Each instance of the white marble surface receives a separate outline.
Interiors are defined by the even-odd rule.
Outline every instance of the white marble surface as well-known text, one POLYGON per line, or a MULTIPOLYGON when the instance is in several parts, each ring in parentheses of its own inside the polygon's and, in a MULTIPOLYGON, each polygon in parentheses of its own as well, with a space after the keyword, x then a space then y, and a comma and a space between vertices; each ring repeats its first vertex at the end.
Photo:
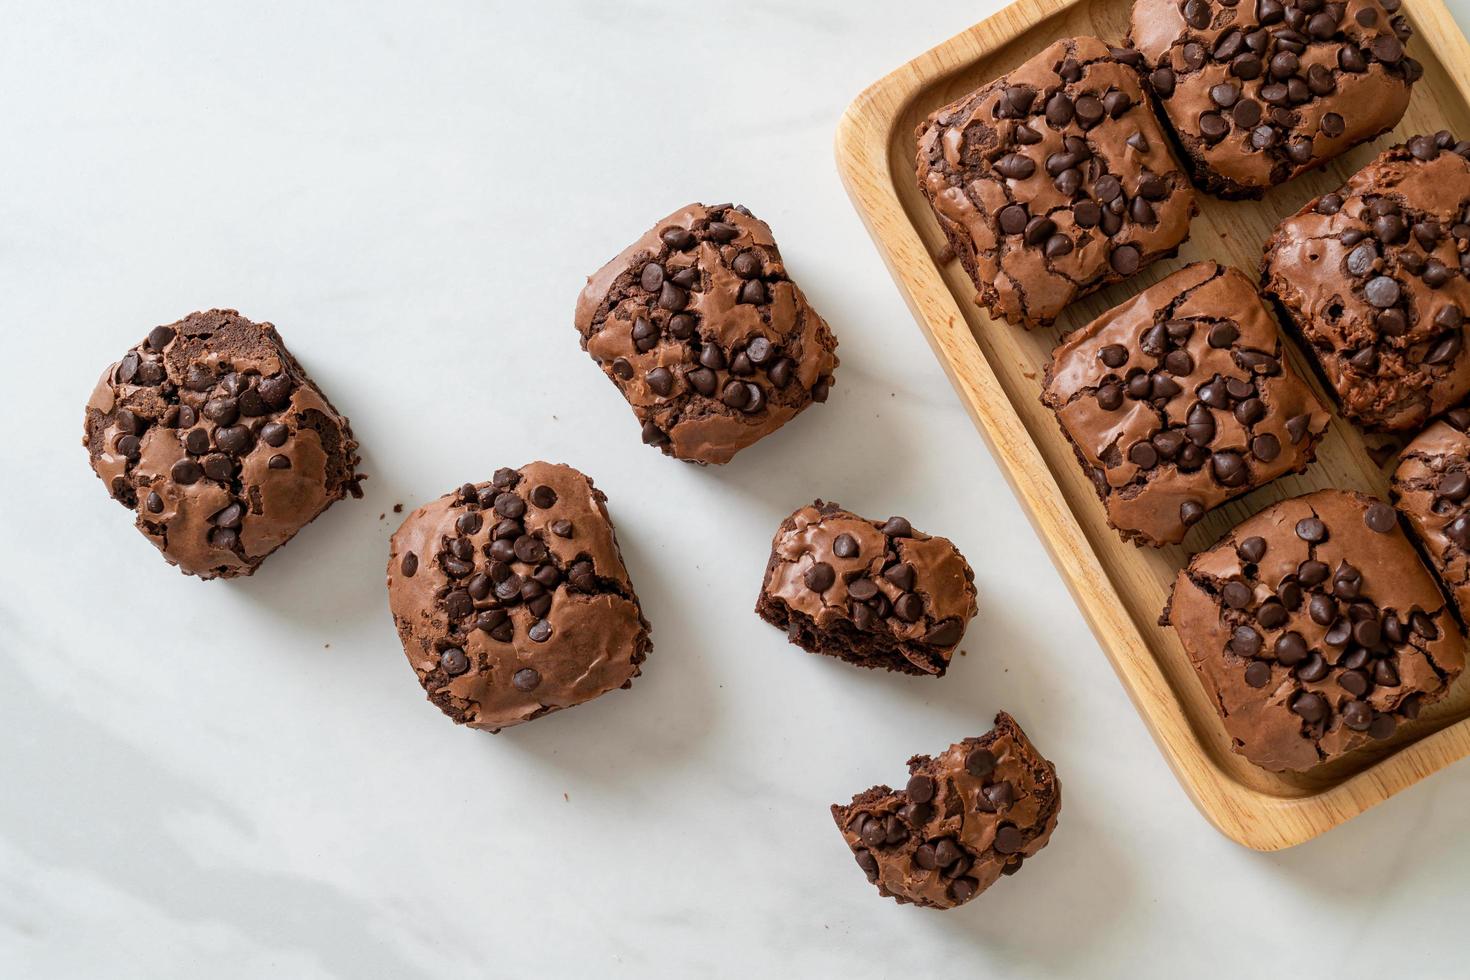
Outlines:
POLYGON ((0 317, 5 363, 0 572, 0 975, 8 977, 686 977, 1464 975, 1462 936, 1469 863, 1470 766, 1457 766, 1313 843, 1270 857, 1244 851, 1209 828, 1170 775, 893 288, 835 176, 830 142, 839 112, 866 83, 984 15, 988 2, 505 3, 75 3, 7 2, 0 40, 0 317), (636 687, 498 737, 457 730, 425 702, 391 630, 381 578, 393 508, 537 456, 578 464, 606 489, 657 646, 636 687), (353 423, 365 447, 367 500, 341 503, 246 581, 199 583, 167 567, 89 472, 79 441, 82 405, 99 370, 154 325, 214 304, 273 321, 353 423), (689 199, 744 201, 772 224, 795 275, 840 336, 843 363, 832 399, 721 470, 681 466, 641 446, 625 404, 579 349, 569 319, 582 278, 660 215, 689 199), (771 532, 782 515, 816 494, 952 535, 977 566, 982 612, 943 682, 881 676, 801 653, 750 613, 771 532), (905 758, 983 729, 999 706, 1015 712, 1063 773, 1067 799, 1055 842, 1020 875, 954 914, 899 908, 874 896, 833 830, 826 804, 901 773, 905 758))

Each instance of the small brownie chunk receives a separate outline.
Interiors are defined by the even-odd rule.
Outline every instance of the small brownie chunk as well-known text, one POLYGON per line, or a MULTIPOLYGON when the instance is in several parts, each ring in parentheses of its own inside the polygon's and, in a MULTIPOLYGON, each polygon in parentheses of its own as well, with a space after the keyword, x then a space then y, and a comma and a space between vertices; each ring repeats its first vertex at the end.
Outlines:
POLYGON ((701 464, 728 462, 735 454, 783 425, 814 402, 826 402, 837 364, 835 336, 788 275, 769 227, 741 206, 692 204, 669 215, 590 278, 577 303, 576 322, 582 344, 627 399, 642 427, 643 441, 674 457, 701 464))
POLYGON ((83 440, 95 472, 118 502, 136 512, 136 525, 182 572, 206 579, 251 575, 265 558, 348 492, 360 498, 357 446, 347 418, 339 414, 285 346, 273 324, 251 322, 232 310, 214 309, 156 328, 103 373, 87 405, 83 440))
POLYGON ((1392 481, 1393 497, 1401 513, 1407 518, 1441 580, 1451 591, 1463 620, 1470 620, 1470 409, 1461 407, 1448 412, 1405 446, 1392 481))
POLYGON ((1177 542, 1210 509, 1310 463, 1330 415, 1284 357, 1282 336, 1251 281, 1237 270, 1211 262, 1189 265, 1072 334, 1055 352, 1047 371, 1042 399, 1054 412, 1105 506, 1110 524, 1127 540, 1155 546, 1177 542))
POLYGON ((1264 290, 1281 304, 1296 326, 1348 419, 1373 430, 1412 430, 1470 394, 1470 357, 1464 341, 1470 301, 1470 142, 1457 143, 1447 131, 1431 136, 1417 136, 1384 152, 1334 193, 1324 195, 1281 223, 1267 245, 1263 271, 1264 290))
POLYGON ((787 517, 775 535, 756 612, 767 622, 786 631, 791 642, 810 652, 825 654, 862 666, 912 674, 942 676, 977 607, 972 568, 950 540, 918 532, 902 516, 874 522, 842 509, 839 505, 818 500, 787 517))
POLYGON ((1059 40, 1015 70, 932 114, 918 129, 918 180, 952 248, 978 289, 977 301, 993 315, 1030 328, 1051 323, 1069 303, 1110 283, 1126 279, 1156 259, 1174 254, 1188 235, 1190 220, 1197 210, 1194 195, 1153 112, 1136 70, 1142 61, 1136 51, 1108 46, 1093 36, 1059 40))
POLYGON ((1402 720, 1416 718, 1423 705, 1440 699, 1464 667, 1464 638, 1438 587, 1388 505, 1358 492, 1326 490, 1279 502, 1240 524, 1212 549, 1198 554, 1179 574, 1161 622, 1172 623, 1237 752, 1256 765, 1271 771, 1304 771, 1393 734, 1402 720))
POLYGON ((534 462, 518 469, 498 469, 490 482, 465 485, 414 511, 391 538, 387 581, 391 611, 406 654, 430 700, 457 723, 495 732, 630 686, 652 646, 647 624, 624 566, 603 495, 583 473, 564 465, 534 462))
POLYGON ((832 805, 831 812, 858 864, 883 897, 892 897, 899 903, 946 910, 963 904, 995 883, 1001 875, 1012 874, 1046 845, 1056 825, 1061 804, 1060 785, 1053 764, 1041 756, 1011 716, 1001 711, 988 734, 956 743, 936 758, 918 754, 908 761, 910 776, 903 791, 880 784, 855 797, 848 806, 832 805))
POLYGON ((1149 82, 1183 147, 1198 185, 1226 198, 1259 198, 1266 189, 1320 166, 1349 149, 1389 131, 1403 117, 1413 83, 1422 76, 1422 67, 1403 50, 1412 28, 1398 11, 1401 0, 1354 0, 1350 3, 1292 0, 1134 0, 1129 41, 1146 59, 1149 82))

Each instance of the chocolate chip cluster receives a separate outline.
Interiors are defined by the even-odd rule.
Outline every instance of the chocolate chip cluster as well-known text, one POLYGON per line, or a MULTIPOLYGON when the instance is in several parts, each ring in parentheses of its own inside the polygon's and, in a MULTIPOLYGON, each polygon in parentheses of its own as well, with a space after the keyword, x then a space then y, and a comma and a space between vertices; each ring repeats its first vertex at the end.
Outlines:
POLYGON ((1142 0, 1134 9, 1130 39, 1149 61, 1149 85, 1161 100, 1205 187, 1228 196, 1257 196, 1266 187, 1288 179, 1391 127, 1403 113, 1409 87, 1422 76, 1422 67, 1403 50, 1412 28, 1398 11, 1399 0, 1355 5, 1351 17, 1347 3, 1317 0, 1142 0), (1176 18, 1182 18, 1185 30, 1176 34, 1176 18))
POLYGON ((1470 143, 1442 132, 1417 137, 1384 153, 1352 177, 1343 189, 1326 195, 1282 223, 1268 245, 1265 273, 1266 287, 1292 315, 1351 419, 1370 428, 1398 430, 1415 428, 1470 393, 1470 360, 1464 347, 1470 299, 1470 143))
MULTIPOLYGON (((464 484, 451 506, 457 513, 453 523, 455 535, 443 535, 432 558, 448 578, 437 599, 447 621, 449 637, 440 646, 440 664, 450 678, 463 673, 471 666, 462 644, 456 645, 453 637, 476 629, 505 644, 514 640, 515 630, 510 610, 523 605, 532 618, 525 635, 534 643, 544 643, 552 637, 555 627, 547 617, 559 587, 590 595, 604 590, 589 559, 579 557, 563 568, 547 547, 539 532, 528 532, 523 520, 529 505, 545 512, 555 507, 558 494, 548 485, 525 486, 519 471, 501 467, 488 485, 464 484)), ((518 691, 530 692, 541 683, 540 673, 532 666, 516 670, 509 680, 518 691)), ((556 518, 545 525, 552 534, 568 540, 575 534, 572 521, 556 518)), ((420 557, 410 550, 400 560, 401 574, 410 579, 418 572, 420 557)))
POLYGON ((832 807, 833 817, 860 868, 881 895, 926 907, 950 908, 963 904, 1004 876, 1018 872, 1024 861, 1045 846, 1055 826, 1060 806, 1060 788, 1053 766, 1036 751, 1013 718, 1002 711, 988 734, 956 743, 937 757, 915 756, 908 761, 909 779, 901 791, 878 785, 854 797, 849 805, 832 807))
MULTIPOLYGON (((906 845, 912 836, 922 841, 912 851, 910 859, 918 871, 936 872, 946 884, 947 897, 957 905, 967 901, 979 891, 979 881, 969 875, 978 856, 953 834, 926 835, 925 830, 937 816, 933 804, 939 787, 934 777, 922 773, 911 776, 904 791, 907 801, 886 815, 859 808, 851 815, 846 829, 858 836, 863 846, 854 850, 854 858, 872 883, 879 879, 879 853, 906 845)), ((975 800, 982 812, 1002 814, 1016 802, 1015 786, 1003 778, 995 778, 996 758, 987 748, 973 747, 964 756, 964 768, 972 776, 985 782, 975 800)), ((990 848, 1003 859, 1001 874, 1012 874, 1021 868, 1020 853, 1027 839, 1015 824, 1002 821, 997 825, 990 848)))
POLYGON ((670 216, 592 278, 579 306, 577 321, 584 345, 627 397, 640 421, 643 441, 677 457, 699 462, 724 462, 737 451, 788 420, 809 403, 826 401, 836 365, 832 335, 790 280, 767 227, 741 206, 693 206, 670 216))

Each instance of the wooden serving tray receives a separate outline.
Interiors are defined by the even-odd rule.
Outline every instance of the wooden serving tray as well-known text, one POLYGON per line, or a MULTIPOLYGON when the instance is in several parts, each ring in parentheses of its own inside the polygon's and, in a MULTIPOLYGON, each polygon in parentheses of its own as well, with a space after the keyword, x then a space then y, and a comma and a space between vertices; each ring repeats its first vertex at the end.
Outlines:
MULTIPOLYGON (((1380 469, 1367 450, 1383 444, 1335 416, 1314 465, 1303 475, 1283 478, 1209 514, 1180 545, 1152 551, 1125 544, 1106 524, 1103 508, 1050 411, 1039 402, 1044 367, 1060 337, 1189 262, 1212 258, 1256 275, 1264 242, 1277 223, 1310 199, 1337 186, 1384 148, 1413 134, 1447 129, 1470 138, 1470 46, 1440 0, 1404 0, 1403 9, 1416 30, 1407 50, 1425 66, 1404 120, 1392 133, 1272 192, 1259 202, 1226 202, 1200 193, 1201 211, 1179 256, 1072 305, 1054 327, 1031 332, 990 317, 973 302, 974 288, 957 261, 942 259, 944 239, 915 180, 915 129, 928 113, 1022 63, 1058 37, 1092 34, 1118 44, 1126 34, 1131 0, 1021 0, 905 65, 863 92, 844 114, 835 149, 844 182, 912 311, 1175 774, 1207 819, 1229 838, 1254 849, 1275 850, 1307 841, 1470 753, 1470 672, 1439 702, 1387 742, 1306 774, 1271 774, 1232 753, 1228 736, 1171 629, 1156 624, 1175 576, 1191 554, 1209 546, 1234 524, 1277 500, 1328 487, 1361 489, 1386 498, 1392 461, 1380 469)), ((1288 343, 1295 366, 1331 405, 1299 350, 1288 343)))

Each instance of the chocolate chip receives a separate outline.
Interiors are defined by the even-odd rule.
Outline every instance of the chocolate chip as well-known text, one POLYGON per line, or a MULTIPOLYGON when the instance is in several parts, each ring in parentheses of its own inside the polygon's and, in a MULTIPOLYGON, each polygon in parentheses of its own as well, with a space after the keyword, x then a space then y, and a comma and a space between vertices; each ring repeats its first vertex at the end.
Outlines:
POLYGON ((1115 271, 1121 275, 1131 275, 1138 270, 1140 263, 1140 252, 1136 246, 1129 244, 1123 244, 1114 247, 1110 255, 1110 264, 1115 271))
POLYGON ((1238 453, 1231 451, 1223 451, 1212 454, 1210 458, 1211 471, 1216 481, 1227 487, 1241 486, 1245 483, 1249 475, 1243 459, 1238 453))
POLYGON ((173 482, 182 486, 192 485, 202 478, 203 472, 199 465, 193 459, 185 457, 180 459, 173 464, 170 472, 170 476, 173 482))
POLYGON ((1392 278, 1385 276, 1378 276, 1369 280, 1363 290, 1365 298, 1374 307, 1382 309, 1394 306, 1399 300, 1401 293, 1398 283, 1392 278))
POLYGON ((836 577, 832 566, 824 562, 816 562, 806 570, 803 577, 807 588, 815 592, 823 593, 833 585, 836 577))
POLYGON ((1304 692, 1297 695, 1290 704, 1290 709, 1309 723, 1313 724, 1321 722, 1327 717, 1329 710, 1327 703, 1321 696, 1311 692, 1304 692))
POLYGON ((1250 445, 1252 455, 1264 462, 1271 462, 1279 456, 1281 449, 1281 445, 1278 437, 1271 433, 1264 433, 1253 438, 1250 445))
POLYGON ((889 518, 881 528, 882 532, 890 537, 905 538, 914 536, 911 524, 903 517, 894 516, 889 518))
POLYGON ((529 628, 527 635, 533 641, 539 643, 544 643, 551 637, 553 630, 551 624, 545 619, 540 619, 529 628))
POLYGON ((1325 524, 1319 519, 1315 517, 1308 517, 1298 521, 1295 526, 1295 533, 1302 540, 1312 544, 1319 544, 1327 539, 1327 530, 1325 524))
POLYGON ((1021 851, 1024 846, 1024 839, 1019 829, 1012 824, 1002 824, 996 831, 993 846, 998 853, 1005 854, 1013 854, 1021 851))
POLYGON ((916 803, 926 803, 933 799, 936 791, 936 784, 932 777, 918 773, 910 778, 906 787, 906 793, 909 798, 916 803))
POLYGON ((969 774, 978 778, 983 778, 993 772, 996 766, 996 758, 988 749, 978 747, 971 750, 965 758, 965 768, 969 774))
POLYGON ((1265 661, 1254 661, 1247 666, 1244 676, 1245 682, 1253 688, 1263 688, 1271 681, 1271 668, 1265 661))
POLYGON ((541 682, 541 676, 535 668, 526 667, 516 670, 512 676, 512 684, 518 691, 529 692, 538 687, 541 682))

